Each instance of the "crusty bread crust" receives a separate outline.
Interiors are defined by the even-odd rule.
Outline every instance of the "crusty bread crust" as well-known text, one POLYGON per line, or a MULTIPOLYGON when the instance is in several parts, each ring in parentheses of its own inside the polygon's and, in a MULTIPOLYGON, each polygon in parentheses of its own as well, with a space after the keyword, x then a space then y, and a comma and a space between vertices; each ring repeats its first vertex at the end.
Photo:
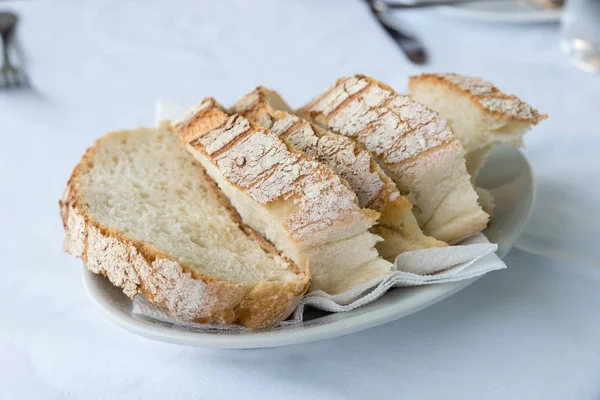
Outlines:
POLYGON ((228 171, 224 174, 231 185, 247 193, 255 201, 263 205, 277 202, 280 198, 295 199, 297 210, 282 221, 291 238, 302 246, 312 246, 342 239, 357 234, 356 230, 362 231, 364 226, 371 226, 378 218, 380 214, 373 210, 360 208, 355 194, 351 191, 346 182, 342 180, 328 167, 316 162, 293 146, 282 141, 277 135, 254 124, 244 117, 236 114, 232 116, 212 98, 206 98, 195 109, 196 113, 174 125, 177 132, 184 143, 193 137, 187 146, 199 152, 212 163, 228 171), (248 149, 248 154, 235 154, 235 143, 246 143, 248 139, 255 139, 255 148, 248 149), (256 161, 266 154, 269 156, 266 166, 256 161), (307 195, 304 191, 312 188, 320 191, 321 195, 311 194, 307 195), (285 170, 276 169, 284 162, 289 168, 285 170), (342 237, 331 236, 334 231, 336 235, 344 233, 342 237), (280 145, 280 148, 270 147, 280 145))
POLYGON ((265 128, 269 129, 314 159, 328 165, 339 175, 346 180, 357 195, 361 207, 372 209, 381 213, 378 223, 371 231, 385 239, 375 245, 382 256, 389 261, 393 262, 399 253, 406 251, 432 247, 444 247, 446 243, 424 235, 418 225, 412 212, 412 204, 400 193, 395 184, 378 165, 367 150, 362 148, 353 140, 345 136, 333 133, 297 116, 279 95, 275 92, 260 86, 244 96, 231 107, 231 112, 240 114, 265 128), (387 239, 393 237, 393 242, 387 239))
MULTIPOLYGON (((395 181, 402 193, 408 196, 417 184, 425 178, 431 177, 431 170, 442 175, 449 166, 464 170, 463 176, 468 177, 466 167, 458 165, 464 161, 464 150, 456 137, 446 123, 438 117, 437 113, 413 101, 407 96, 399 95, 389 86, 372 78, 360 74, 350 77, 341 78, 331 87, 309 103, 297 111, 298 114, 336 133, 351 137, 371 152, 387 174, 395 181)), ((440 205, 434 209, 424 210, 421 206, 420 199, 426 200, 436 187, 433 187, 423 193, 418 193, 408 200, 414 200, 415 214, 424 233, 449 243, 454 243, 485 228, 489 218, 473 200, 472 209, 472 216, 468 218, 458 215, 445 226, 430 221, 440 205)), ((465 190, 476 199, 473 187, 463 182, 465 190)))
POLYGON ((351 77, 340 78, 334 85, 308 104, 298 110, 299 115, 312 120, 334 132, 354 138, 387 164, 399 166, 413 163, 425 154, 438 152, 458 141, 446 124, 438 120, 437 114, 426 107, 414 102, 407 96, 399 95, 389 86, 368 76, 358 74, 351 77), (382 129, 393 126, 400 129, 400 134, 391 134, 382 129), (361 96, 365 96, 355 110, 353 105, 361 96), (401 117, 399 110, 406 110, 409 118, 401 117))
POLYGON ((413 85, 426 82, 445 86, 461 94, 468 96, 474 105, 484 112, 492 115, 497 118, 509 120, 528 122, 535 126, 541 121, 548 118, 547 114, 542 114, 525 102, 521 101, 517 96, 504 93, 492 84, 478 77, 473 77, 450 73, 444 74, 424 74, 417 76, 411 76, 409 82, 409 89, 413 85))
POLYGON ((316 160, 328 165, 350 184, 357 195, 360 206, 373 209, 381 213, 388 202, 397 202, 396 212, 411 212, 412 204, 400 194, 394 183, 385 174, 365 149, 360 148, 358 144, 348 137, 333 133, 295 115, 290 111, 274 108, 269 101, 269 97, 279 96, 274 92, 260 86, 241 98, 238 102, 231 107, 231 112, 242 115, 261 126, 272 131, 297 148, 316 160), (353 178, 362 184, 352 185, 353 178))
MULTIPOLYGON (((66 190, 60 202, 61 216, 65 230, 64 248, 66 252, 82 259, 92 272, 106 276, 115 285, 122 288, 125 294, 131 298, 140 292, 153 303, 167 308, 173 316, 186 321, 228 323, 237 322, 249 328, 262 328, 273 324, 287 317, 295 308, 309 285, 309 270, 305 274, 298 270, 298 280, 291 282, 262 282, 251 288, 203 274, 197 270, 174 259, 157 248, 136 240, 93 219, 88 213, 79 185, 81 176, 93 167, 93 157, 95 150, 104 143, 129 132, 117 131, 102 137, 86 152, 70 177, 66 190)), ((245 225, 228 201, 208 176, 202 172, 205 178, 223 206, 230 212, 231 217, 248 236, 259 243, 262 249, 270 255, 281 255, 279 251, 245 225)), ((170 129, 166 124, 160 129, 170 129)), ((204 171, 198 163, 198 171, 204 171)), ((290 265, 296 265, 286 258, 290 265)))

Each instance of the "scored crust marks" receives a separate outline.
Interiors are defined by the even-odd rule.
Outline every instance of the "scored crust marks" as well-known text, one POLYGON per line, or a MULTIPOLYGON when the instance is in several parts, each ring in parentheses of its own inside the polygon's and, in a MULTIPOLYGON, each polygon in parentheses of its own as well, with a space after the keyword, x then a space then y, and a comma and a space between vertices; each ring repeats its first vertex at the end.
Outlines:
POLYGON ((325 93, 325 94, 314 106, 310 111, 321 112, 326 116, 335 110, 351 96, 363 90, 368 84, 367 80, 362 80, 355 77, 345 78, 342 82, 339 81, 325 93))
POLYGON ((270 129, 275 133, 283 138, 300 150, 306 153, 313 158, 318 159, 320 154, 320 150, 323 146, 319 144, 320 139, 310 125, 310 124, 300 120, 297 116, 281 112, 276 114, 281 118, 275 120, 275 121, 270 129))
MULTIPOLYGON (((262 87, 258 88, 242 97, 233 107, 235 111, 256 121, 262 126, 269 129, 306 154, 330 167, 347 182, 358 196, 359 206, 379 210, 383 202, 396 200, 401 196, 392 182, 386 183, 372 167, 373 162, 370 154, 351 139, 320 128, 305 120, 287 112, 275 109, 269 101, 269 90, 262 87)), ((351 91, 355 91, 358 86, 349 85, 351 91)))
POLYGON ((484 108, 492 112, 502 114, 508 117, 527 121, 533 124, 537 124, 542 120, 547 118, 547 115, 541 114, 527 103, 522 101, 516 96, 503 93, 491 83, 478 77, 473 77, 450 73, 444 74, 424 74, 420 77, 426 79, 430 78, 443 81, 459 89, 468 93, 484 108))
POLYGON ((272 125, 271 130, 305 153, 317 160, 326 164, 347 181, 357 194, 360 206, 365 207, 377 199, 384 185, 377 172, 371 171, 371 159, 367 151, 362 150, 350 139, 341 135, 323 133, 319 135, 311 124, 294 115, 282 112, 275 112, 276 122, 272 125))
POLYGON ((298 209, 283 220, 284 225, 290 232, 292 238, 297 241, 309 239, 314 233, 324 231, 337 222, 343 223, 366 222, 366 217, 358 206, 355 195, 341 182, 340 178, 321 164, 310 159, 298 152, 292 152, 276 134, 259 128, 252 128, 245 117, 235 115, 228 118, 224 125, 211 131, 204 136, 190 143, 193 147, 199 145, 207 152, 207 145, 221 144, 219 151, 210 153, 209 157, 229 182, 247 191, 251 198, 261 204, 267 204, 279 199, 293 199, 298 209))
POLYGON ((338 82, 337 86, 308 108, 309 113, 322 113, 326 119, 328 128, 337 133, 356 138, 370 151, 383 159, 386 163, 397 164, 417 157, 420 153, 456 139, 444 120, 439 119, 436 113, 426 107, 375 82, 371 82, 362 76, 354 76, 338 82), (354 93, 346 92, 347 87, 353 88, 354 93), (347 95, 340 95, 341 90, 347 95), (331 96, 334 91, 339 94, 331 96), (364 89, 356 91, 360 87, 364 89))
POLYGON ((237 137, 247 132, 250 128, 249 122, 244 118, 240 119, 236 116, 227 119, 224 125, 209 132, 204 136, 200 137, 198 140, 204 147, 206 152, 211 155, 222 149, 237 137))

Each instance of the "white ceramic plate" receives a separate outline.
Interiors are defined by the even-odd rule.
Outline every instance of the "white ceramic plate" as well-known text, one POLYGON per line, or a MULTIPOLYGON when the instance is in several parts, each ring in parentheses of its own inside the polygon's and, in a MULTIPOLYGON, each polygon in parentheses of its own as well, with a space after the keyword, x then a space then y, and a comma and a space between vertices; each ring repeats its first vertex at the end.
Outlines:
MULTIPOLYGON (((84 286, 95 304, 106 316, 118 325, 134 333, 157 340, 185 345, 221 348, 247 348, 270 347, 303 343, 340 336, 372 327, 409 315, 448 297, 474 282, 478 278, 457 282, 417 287, 392 289, 376 301, 348 312, 332 314, 307 308, 304 323, 291 326, 272 328, 251 332, 241 332, 213 333, 191 331, 180 327, 155 321, 134 318, 131 313, 131 300, 104 278, 88 271, 84 265, 82 272, 84 286)), ((491 154, 478 183, 492 192, 496 200, 495 217, 485 233, 488 238, 499 245, 498 255, 503 258, 513 246, 527 221, 534 199, 534 183, 529 165, 519 150, 508 146, 500 146, 491 154)))
POLYGON ((439 12, 445 15, 458 18, 492 22, 515 23, 529 23, 556 22, 560 20, 562 9, 548 9, 525 1, 503 0, 488 0, 449 6, 442 6, 437 8, 439 12))

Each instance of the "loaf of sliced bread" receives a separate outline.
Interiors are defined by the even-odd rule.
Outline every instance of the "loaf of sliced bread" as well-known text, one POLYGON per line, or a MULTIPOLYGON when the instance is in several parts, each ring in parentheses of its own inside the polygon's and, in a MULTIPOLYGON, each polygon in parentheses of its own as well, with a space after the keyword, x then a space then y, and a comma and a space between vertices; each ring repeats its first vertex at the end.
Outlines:
POLYGON ((290 107, 277 92, 259 87, 244 96, 232 106, 231 111, 239 114, 280 136, 284 140, 316 160, 327 165, 348 183, 357 196, 360 207, 374 209, 381 213, 380 220, 370 231, 385 239, 375 245, 382 257, 393 262, 401 252, 432 247, 442 247, 448 244, 423 234, 411 210, 412 206, 400 193, 393 182, 372 158, 370 154, 350 138, 330 132, 295 115, 290 107))
POLYGON ((489 82, 480 78, 450 73, 446 74, 424 74, 410 78, 409 87, 411 97, 416 101, 438 112, 440 116, 446 120, 466 150, 467 168, 474 182, 493 145, 504 143, 523 146, 523 135, 532 127, 548 117, 513 95, 505 94, 489 82))
POLYGON ((336 294, 356 286, 373 280, 393 269, 393 264, 379 257, 374 245, 381 239, 368 231, 380 216, 378 212, 360 207, 355 193, 328 167, 314 160, 281 139, 277 134, 252 123, 246 118, 237 114, 232 115, 211 98, 207 98, 191 110, 189 114, 175 124, 175 128, 191 153, 199 160, 226 195, 246 223, 269 240, 301 266, 309 259, 312 272, 311 290, 322 290, 330 294, 336 294))
POLYGON ((229 323, 236 322, 251 328, 265 327, 284 319, 293 311, 309 285, 309 277, 295 264, 283 256, 272 246, 246 226, 204 170, 185 149, 168 124, 156 128, 113 132, 99 139, 84 155, 72 174, 60 205, 65 232, 64 247, 67 252, 83 259, 92 272, 106 276, 130 298, 140 293, 155 304, 166 307, 176 318, 188 321, 229 323))
POLYGON ((371 153, 386 173, 396 184, 401 193, 414 205, 413 211, 421 228, 425 234, 449 243, 454 243, 484 229, 489 219, 477 201, 477 196, 466 170, 463 147, 442 119, 434 112, 403 95, 398 94, 390 87, 374 79, 361 75, 339 79, 335 85, 298 111, 300 115, 336 133, 353 138, 371 153))

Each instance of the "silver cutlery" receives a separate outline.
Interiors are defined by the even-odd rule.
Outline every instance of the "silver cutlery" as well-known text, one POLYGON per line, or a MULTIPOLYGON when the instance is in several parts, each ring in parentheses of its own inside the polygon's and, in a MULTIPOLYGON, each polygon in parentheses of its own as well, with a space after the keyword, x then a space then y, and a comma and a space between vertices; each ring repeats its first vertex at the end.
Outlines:
POLYGON ((0 67, 0 89, 17 88, 29 87, 29 81, 24 69, 15 66, 11 63, 9 55, 9 48, 14 38, 14 34, 18 20, 18 18, 14 13, 6 12, 2 12, 0 15, 0 34, 2 41, 2 52, 3 60, 2 67, 0 67))
POLYGON ((386 21, 384 14, 387 9, 386 7, 386 3, 379 1, 367 0, 367 2, 373 15, 377 20, 381 26, 386 32, 400 47, 411 62, 421 65, 427 63, 427 54, 424 47, 417 38, 401 31, 398 27, 393 26, 386 21))

